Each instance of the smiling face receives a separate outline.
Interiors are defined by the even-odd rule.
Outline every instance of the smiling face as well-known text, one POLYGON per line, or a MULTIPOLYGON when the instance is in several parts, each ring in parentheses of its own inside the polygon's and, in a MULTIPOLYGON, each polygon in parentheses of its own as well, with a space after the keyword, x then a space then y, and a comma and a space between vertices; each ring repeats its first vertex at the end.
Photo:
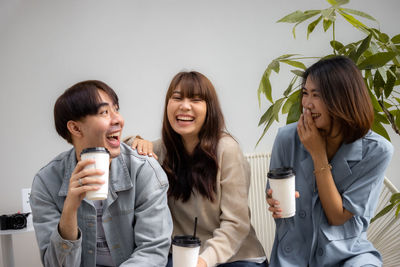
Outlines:
POLYGON ((191 98, 183 96, 183 95, 179 86, 177 86, 174 90, 171 96, 168 101, 167 108, 167 112, 168 120, 173 130, 180 135, 181 135, 185 142, 185 143, 189 143, 198 142, 198 135, 203 125, 206 118, 207 110, 206 101, 195 95, 191 98))
POLYGON ((327 132, 331 132, 332 123, 332 119, 329 113, 326 105, 323 101, 320 90, 311 78, 312 77, 308 76, 305 84, 302 90, 302 105, 303 109, 310 109, 313 120, 317 128, 323 131, 327 132))
POLYGON ((99 103, 97 113, 93 115, 88 115, 79 121, 75 122, 80 131, 79 135, 73 137, 73 142, 79 156, 81 149, 92 147, 105 147, 110 153, 111 158, 117 157, 120 153, 120 142, 121 134, 124 124, 124 120, 119 113, 119 108, 104 91, 98 90, 100 100, 99 103))

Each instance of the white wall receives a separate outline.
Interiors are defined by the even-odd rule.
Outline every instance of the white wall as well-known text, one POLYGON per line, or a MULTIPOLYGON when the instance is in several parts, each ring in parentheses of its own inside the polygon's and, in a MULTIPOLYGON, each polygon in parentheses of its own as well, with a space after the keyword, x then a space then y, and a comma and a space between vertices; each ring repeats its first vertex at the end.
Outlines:
MULTIPOLYGON (((20 188, 30 187, 34 174, 57 154, 69 148, 65 141, 56 135, 53 125, 52 109, 56 98, 67 88, 76 82, 88 79, 99 79, 108 83, 119 94, 122 114, 125 118, 125 135, 139 133, 150 140, 159 137, 165 91, 173 75, 182 69, 197 70, 208 76, 217 88, 229 131, 240 141, 244 152, 252 152, 263 129, 256 127, 263 112, 258 108, 256 91, 263 71, 270 60, 282 54, 294 52, 318 56, 327 52, 326 45, 329 35, 323 37, 312 35, 308 43, 305 39, 305 27, 298 27, 298 39, 294 41, 291 35, 292 25, 274 23, 280 18, 292 11, 327 7, 326 1, 320 0, 293 1, 225 0, 190 1, 186 0, 98 1, 42 1, 0 0, 0 116, 2 125, 0 140, 3 151, 0 157, 2 173, 0 191, 0 214, 11 213, 21 209, 20 188)), ((375 1, 371 0, 353 0, 347 7, 362 10, 376 17, 381 23, 381 29, 391 35, 398 34, 400 2, 396 0, 375 1)), ((34 236, 28 234, 14 238, 17 266, 36 266, 40 263, 34 236)), ((400 188, 399 165, 399 151, 397 151, 386 175, 400 188)), ((337 40, 349 41, 361 34, 339 22, 337 40)), ((278 125, 274 125, 256 150, 270 152, 278 125)), ((286 87, 288 80, 282 77, 275 82, 277 90, 286 87)), ((400 137, 392 135, 392 140, 396 148, 400 148, 400 137)))

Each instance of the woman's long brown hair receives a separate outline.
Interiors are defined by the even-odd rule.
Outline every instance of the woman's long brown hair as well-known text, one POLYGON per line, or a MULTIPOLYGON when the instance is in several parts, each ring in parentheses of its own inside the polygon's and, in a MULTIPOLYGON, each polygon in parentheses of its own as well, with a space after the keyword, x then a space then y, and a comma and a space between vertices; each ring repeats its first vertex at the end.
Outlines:
POLYGON ((214 87, 207 77, 198 72, 193 71, 191 72, 179 72, 172 80, 166 95, 162 131, 162 137, 166 150, 166 156, 162 165, 169 179, 169 188, 168 195, 176 199, 180 199, 184 202, 188 201, 192 193, 198 193, 211 201, 215 200, 216 184, 216 176, 218 171, 217 150, 218 141, 225 128, 224 120, 221 108, 214 87), (193 98, 195 96, 204 100, 207 108, 205 121, 198 135, 199 142, 191 155, 185 149, 181 136, 173 130, 167 116, 167 110, 168 102, 177 86, 179 88, 183 97, 193 98))

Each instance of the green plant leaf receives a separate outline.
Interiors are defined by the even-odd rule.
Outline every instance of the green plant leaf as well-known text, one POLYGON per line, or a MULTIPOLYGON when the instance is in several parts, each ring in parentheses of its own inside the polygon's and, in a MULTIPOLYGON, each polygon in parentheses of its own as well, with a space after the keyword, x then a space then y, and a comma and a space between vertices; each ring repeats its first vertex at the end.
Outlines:
POLYGON ((391 52, 380 52, 368 57, 364 60, 358 64, 358 68, 361 69, 371 69, 378 68, 383 66, 391 60, 393 59, 396 54, 397 53, 391 52))
POLYGON ((400 205, 398 205, 395 213, 395 217, 397 218, 399 214, 400 210, 400 205))
POLYGON ((370 69, 366 69, 365 71, 364 69, 364 77, 367 85, 369 89, 370 91, 372 86, 373 88, 373 80, 372 71, 370 69))
POLYGON ((335 8, 333 7, 328 8, 323 10, 321 10, 321 13, 323 20, 328 20, 332 22, 335 21, 336 14, 335 13, 335 8))
POLYGON ((333 21, 325 19, 323 21, 323 27, 325 32, 329 29, 333 22, 333 21))
POLYGON ((300 68, 304 70, 306 69, 305 65, 301 62, 292 60, 282 60, 279 62, 285 63, 289 65, 293 66, 297 68, 300 68))
POLYGON ((298 101, 294 103, 293 104, 290 109, 287 117, 286 124, 289 124, 298 121, 300 117, 300 102, 298 101))
POLYGON ((379 113, 375 111, 374 112, 374 119, 379 122, 381 123, 388 124, 390 123, 386 117, 386 116, 379 113))
POLYGON ((389 37, 386 33, 382 33, 382 31, 379 36, 379 41, 382 41, 380 42, 387 44, 385 43, 389 42, 389 37))
POLYGON ((291 93, 294 83, 297 81, 298 77, 297 75, 293 77, 288 87, 284 92, 283 95, 286 97, 291 93))
POLYGON ((400 34, 396 35, 391 38, 391 42, 395 44, 399 44, 400 42, 400 34))
POLYGON ((348 13, 362 17, 372 20, 378 23, 379 25, 379 23, 375 18, 368 14, 364 12, 357 10, 346 8, 342 8, 340 9, 348 13))
POLYGON ((386 99, 387 97, 388 99, 392 92, 396 81, 396 77, 394 75, 392 71, 388 70, 387 75, 387 81, 384 87, 384 92, 386 99))
POLYGON ((303 77, 304 72, 300 70, 291 70, 291 72, 300 77, 303 77))
POLYGON ((375 217, 371 219, 371 223, 375 222, 374 221, 388 213, 394 206, 394 204, 390 203, 392 204, 390 204, 385 207, 374 216, 375 217))
POLYGON ((261 99, 260 98, 262 92, 270 102, 273 103, 272 96, 272 90, 269 78, 270 72, 268 68, 267 69, 264 73, 261 79, 258 90, 258 99, 259 103, 261 103, 261 99))
POLYGON ((285 103, 282 108, 282 112, 283 114, 287 114, 290 110, 291 106, 295 103, 300 101, 299 94, 300 96, 301 90, 300 88, 299 90, 297 90, 290 95, 285 103))
POLYGON ((278 60, 290 58, 290 57, 300 55, 298 54, 285 54, 281 56, 280 56, 274 60, 278 60))
POLYGON ((268 109, 262 116, 260 119, 258 126, 259 126, 265 123, 265 122, 270 120, 273 115, 273 105, 271 105, 268 109))
POLYGON ((307 39, 309 38, 309 34, 312 33, 315 28, 320 21, 321 21, 322 17, 321 15, 319 18, 309 24, 307 30, 307 39))
POLYGON ((304 18, 304 13, 302 11, 298 10, 289 14, 277 21, 278 22, 295 23, 299 21, 303 16, 304 18))
POLYGON ((378 122, 375 118, 372 126, 372 130, 385 138, 389 141, 390 141, 390 138, 386 130, 383 126, 382 123, 378 122))
POLYGON ((371 101, 374 109, 375 110, 378 112, 383 112, 383 111, 377 99, 373 93, 372 94, 371 90, 368 90, 368 92, 370 96, 371 101))
POLYGON ((331 47, 337 51, 341 50, 344 46, 343 44, 338 41, 334 40, 330 41, 330 43, 331 47))
MULTIPOLYGON (((400 111, 397 111, 397 113, 395 119, 395 124, 400 130, 400 111)), ((400 103, 399 99, 398 102, 400 103)))
POLYGON ((376 39, 380 39, 379 38, 380 31, 378 29, 374 28, 369 28, 368 31, 374 35, 372 36, 376 39))
POLYGON ((357 63, 360 57, 368 48, 369 47, 372 36, 372 34, 370 34, 364 39, 358 48, 354 58, 354 62, 357 63))
POLYGON ((377 70, 381 76, 385 84, 387 81, 387 76, 386 69, 383 67, 378 68, 377 70))
POLYGON ((274 117, 272 116, 270 120, 267 123, 264 129, 262 134, 258 140, 256 144, 256 146, 257 146, 264 136, 274 121, 274 117))
POLYGON ((295 24, 292 30, 293 35, 294 39, 296 39, 296 35, 295 31, 297 26, 304 21, 321 13, 321 10, 308 10, 304 12, 304 16, 295 24))
POLYGON ((276 72, 278 74, 280 70, 280 66, 279 61, 275 60, 273 60, 268 67, 269 68, 276 72))
POLYGON ((394 204, 399 201, 400 201, 400 193, 395 193, 391 196, 390 201, 390 202, 394 204))
POLYGON ((375 93, 378 98, 380 98, 381 95, 384 87, 385 83, 382 78, 379 71, 376 71, 374 77, 373 84, 373 88, 375 93))
POLYGON ((349 0, 325 0, 333 6, 337 6, 342 5, 349 3, 349 0))
POLYGON ((340 10, 339 9, 339 14, 342 15, 343 18, 355 27, 361 30, 366 33, 368 33, 368 27, 366 26, 361 22, 349 14, 346 13, 340 10))
POLYGON ((286 114, 288 113, 290 109, 293 104, 293 102, 288 99, 287 99, 285 103, 283 105, 282 110, 282 114, 286 114))
POLYGON ((283 101, 287 98, 282 98, 278 100, 274 103, 273 108, 273 116, 274 116, 276 121, 279 122, 279 112, 283 103, 283 101))

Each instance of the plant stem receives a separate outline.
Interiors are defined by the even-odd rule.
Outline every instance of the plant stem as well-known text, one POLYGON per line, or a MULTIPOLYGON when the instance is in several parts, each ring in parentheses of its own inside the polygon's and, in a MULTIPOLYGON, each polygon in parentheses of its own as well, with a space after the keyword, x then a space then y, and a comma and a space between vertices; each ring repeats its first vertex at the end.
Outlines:
MULTIPOLYGON (((332 25, 333 23, 332 27, 333 25, 332 29, 334 30, 332 30, 333 36, 333 41, 335 41, 335 21, 333 21, 332 25)), ((336 56, 336 51, 333 47, 333 52, 336 56)))
POLYGON ((378 101, 382 109, 386 116, 386 117, 389 121, 391 125, 393 130, 394 130, 396 134, 400 135, 400 129, 396 126, 394 117, 384 105, 380 99, 379 101, 378 101))

